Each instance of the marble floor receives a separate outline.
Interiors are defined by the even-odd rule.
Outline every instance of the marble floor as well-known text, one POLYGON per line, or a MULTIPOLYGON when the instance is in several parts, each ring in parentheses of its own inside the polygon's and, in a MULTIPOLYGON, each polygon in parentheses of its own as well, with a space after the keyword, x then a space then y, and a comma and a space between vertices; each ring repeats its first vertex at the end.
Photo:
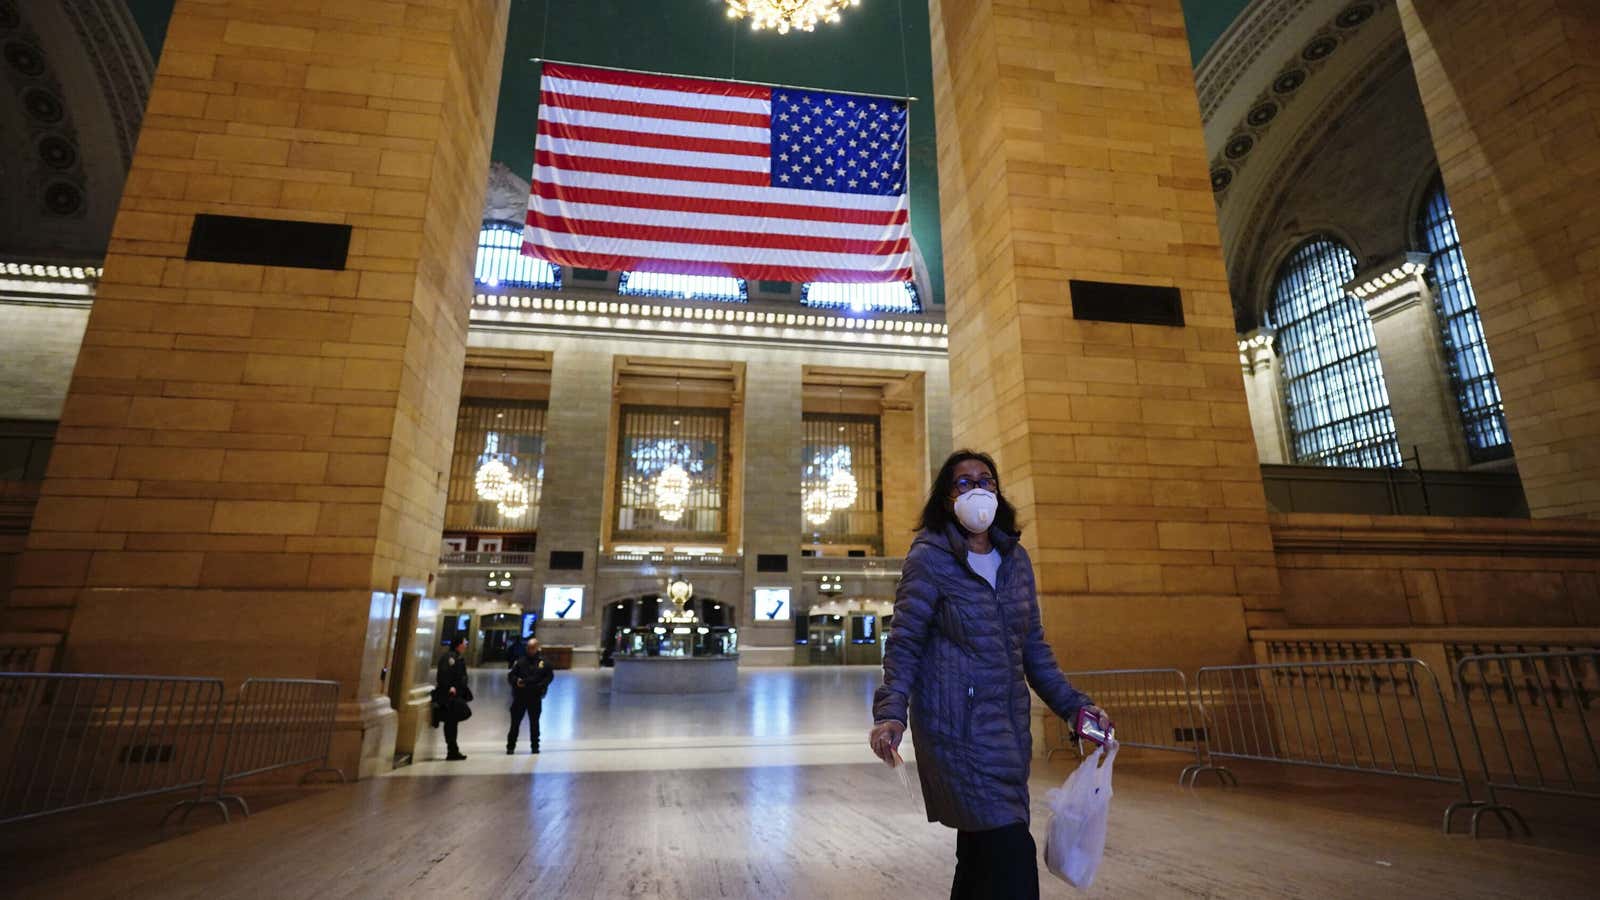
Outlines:
MULTIPOLYGON (((475 717, 462 727, 467 762, 426 761, 356 785, 309 788, 234 825, 212 825, 151 840, 113 856, 66 856, 59 865, 33 864, 0 888, 7 895, 181 898, 447 897, 452 898, 785 898, 917 900, 946 896, 953 867, 953 832, 929 823, 894 771, 871 759, 864 745, 873 669, 746 670, 737 694, 642 698, 611 696, 608 672, 560 673, 545 707, 544 754, 505 756, 503 695, 494 670, 476 673, 475 717)), ((1540 837, 1532 842, 1441 836, 1436 820, 1450 793, 1430 785, 1243 767, 1240 789, 1176 787, 1181 758, 1125 753, 1118 767, 1108 847, 1094 888, 1079 892, 1044 874, 1044 897, 1585 897, 1600 894, 1600 823, 1564 808, 1539 811, 1540 837)), ((1033 781, 1035 835, 1045 828, 1044 793, 1070 772, 1071 760, 1036 766, 1033 781)), ((6 832, 0 831, 0 871, 7 865, 6 832)), ((131 822, 147 814, 137 806, 118 813, 131 822)))

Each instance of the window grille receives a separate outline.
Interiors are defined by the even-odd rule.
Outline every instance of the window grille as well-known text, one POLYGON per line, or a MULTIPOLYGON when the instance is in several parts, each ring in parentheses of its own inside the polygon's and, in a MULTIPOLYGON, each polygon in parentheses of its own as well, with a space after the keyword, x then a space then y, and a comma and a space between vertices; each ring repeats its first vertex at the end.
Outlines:
POLYGON ((484 223, 481 231, 475 270, 475 282, 486 287, 511 287, 559 290, 562 284, 560 267, 544 260, 522 254, 523 229, 514 223, 490 221, 484 223))
POLYGON ((546 412, 544 404, 463 398, 460 405, 448 488, 445 529, 449 531, 531 531, 536 530, 542 486, 546 412), (518 515, 506 515, 518 508, 480 498, 474 480, 481 465, 493 458, 510 468, 512 482, 519 482, 527 492, 526 511, 518 515))
POLYGON ((802 303, 807 306, 822 308, 841 308, 857 313, 876 311, 883 312, 913 313, 922 311, 920 301, 914 282, 872 283, 868 284, 813 282, 802 286, 802 303))
POLYGON ((1482 326, 1453 214, 1441 179, 1436 177, 1419 218, 1418 228, 1423 248, 1429 253, 1428 279, 1432 290, 1469 453, 1472 461, 1485 461, 1509 456, 1512 450, 1493 364, 1482 331, 1482 326))
POLYGON ((616 503, 614 538, 631 540, 724 539, 726 532, 729 415, 726 410, 661 407, 625 406, 621 408, 616 477, 616 503), (689 477, 689 487, 682 514, 675 520, 663 514, 657 505, 657 478, 671 464, 680 465, 689 477))
POLYGON ((803 417, 804 441, 802 451, 802 543, 870 547, 875 555, 881 555, 882 544, 880 427, 878 417, 841 414, 808 414, 803 417), (828 497, 829 480, 843 469, 855 480, 856 494, 853 502, 841 508, 833 504, 823 505, 818 499, 828 497))
POLYGON ((749 296, 746 280, 732 277, 629 271, 620 274, 618 290, 619 295, 733 302, 746 302, 749 296))
POLYGON ((1390 404, 1377 353, 1372 325, 1361 301, 1343 291, 1342 286, 1355 276, 1356 259, 1344 246, 1326 239, 1312 239, 1294 251, 1279 270, 1270 311, 1283 363, 1284 385, 1293 457, 1300 464, 1358 467, 1399 466, 1401 461, 1390 404))

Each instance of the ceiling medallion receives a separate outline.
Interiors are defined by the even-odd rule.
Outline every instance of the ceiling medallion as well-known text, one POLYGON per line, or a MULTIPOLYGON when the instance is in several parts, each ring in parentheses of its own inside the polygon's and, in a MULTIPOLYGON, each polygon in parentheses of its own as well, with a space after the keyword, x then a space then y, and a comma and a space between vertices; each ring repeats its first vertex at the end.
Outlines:
POLYGON ((750 18, 753 30, 775 29, 781 34, 787 34, 790 30, 813 31, 818 22, 839 23, 841 10, 861 4, 859 0, 726 0, 728 17, 735 19, 750 18))

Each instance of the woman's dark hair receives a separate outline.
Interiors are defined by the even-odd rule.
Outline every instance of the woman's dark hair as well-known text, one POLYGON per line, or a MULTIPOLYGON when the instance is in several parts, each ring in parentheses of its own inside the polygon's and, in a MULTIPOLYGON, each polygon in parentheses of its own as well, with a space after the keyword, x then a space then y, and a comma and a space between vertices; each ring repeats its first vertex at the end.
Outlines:
POLYGON ((975 460, 987 466, 996 479, 997 508, 992 526, 1014 537, 1020 535, 1021 531, 1016 522, 1016 509, 1005 499, 1000 482, 1000 473, 991 456, 974 450, 962 449, 951 454, 943 464, 934 481, 917 526, 917 530, 930 530, 941 534, 953 522, 959 527, 959 523, 955 517, 949 495, 953 489, 954 471, 960 463, 970 460, 975 460))

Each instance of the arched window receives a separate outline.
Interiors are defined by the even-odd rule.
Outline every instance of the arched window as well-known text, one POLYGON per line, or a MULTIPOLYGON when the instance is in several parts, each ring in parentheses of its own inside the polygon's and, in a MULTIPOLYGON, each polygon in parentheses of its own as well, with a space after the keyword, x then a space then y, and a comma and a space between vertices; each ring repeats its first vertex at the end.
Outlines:
POLYGON ((1389 399, 1377 355, 1372 325, 1361 301, 1344 292, 1342 286, 1355 276, 1356 257, 1340 243, 1317 237, 1298 247, 1278 270, 1270 312, 1283 362, 1284 386, 1294 461, 1301 464, 1368 467, 1398 466, 1401 461, 1389 399))
POLYGON ((523 229, 512 222, 485 221, 481 229, 475 271, 475 282, 486 287, 511 287, 541 289, 559 289, 561 285, 560 267, 541 259, 521 254, 523 229))
POLYGON ((802 286, 802 304, 810 307, 844 309, 854 313, 879 312, 913 313, 922 311, 919 298, 914 282, 871 283, 867 284, 815 282, 802 286))
POLYGON ((634 296, 731 302, 746 302, 748 298, 748 287, 745 279, 723 276, 695 275, 632 271, 625 271, 620 274, 618 292, 622 296, 634 296))
POLYGON ((1512 452, 1494 369, 1482 331, 1481 322, 1450 204, 1441 179, 1436 176, 1419 216, 1418 229, 1421 246, 1430 255, 1428 275, 1434 297, 1469 454, 1474 462, 1506 457, 1512 452))

